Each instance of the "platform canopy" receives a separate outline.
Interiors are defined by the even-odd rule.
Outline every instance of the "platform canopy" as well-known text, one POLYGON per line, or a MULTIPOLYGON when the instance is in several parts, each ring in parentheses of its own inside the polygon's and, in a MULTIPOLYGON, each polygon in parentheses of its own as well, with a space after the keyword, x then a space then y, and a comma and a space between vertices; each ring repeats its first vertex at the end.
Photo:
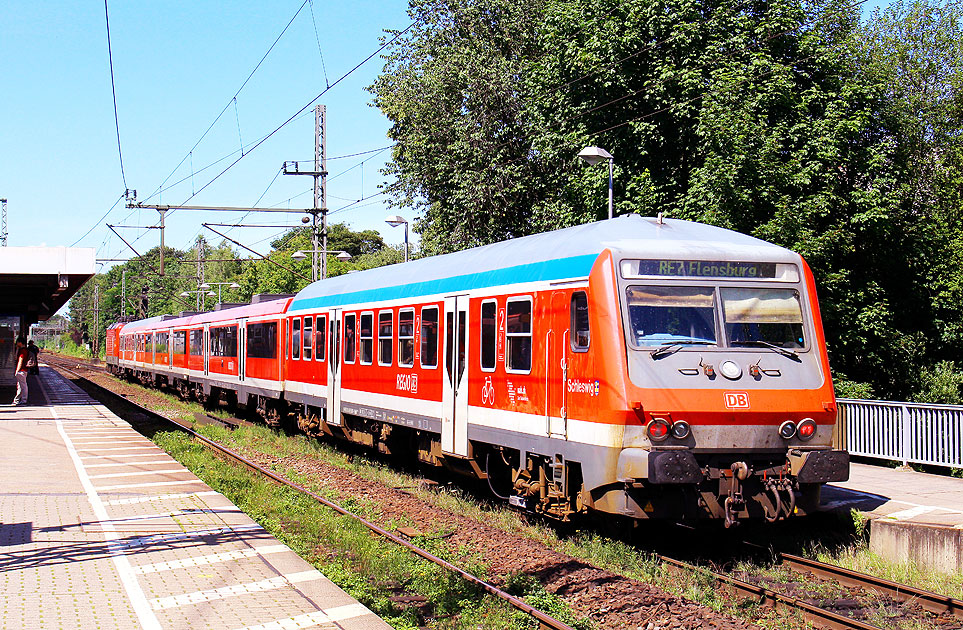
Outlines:
POLYGON ((90 248, 44 247, 0 247, 0 316, 19 317, 23 326, 46 320, 58 311, 95 272, 95 250, 90 248))

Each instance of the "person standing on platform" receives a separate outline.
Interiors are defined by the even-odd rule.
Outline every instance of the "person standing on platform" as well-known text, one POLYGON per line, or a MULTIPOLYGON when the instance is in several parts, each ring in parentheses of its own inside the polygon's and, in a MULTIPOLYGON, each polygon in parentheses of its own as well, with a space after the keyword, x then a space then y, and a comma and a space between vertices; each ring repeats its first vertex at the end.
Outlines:
POLYGON ((16 342, 17 353, 16 358, 15 375, 17 383, 17 389, 15 397, 13 401, 13 405, 27 405, 28 393, 27 379, 28 369, 27 365, 30 355, 24 337, 20 336, 16 342))
POLYGON ((28 363, 29 373, 33 375, 39 375, 39 370, 38 357, 40 349, 34 342, 32 338, 28 343, 27 348, 30 354, 30 357, 28 363))

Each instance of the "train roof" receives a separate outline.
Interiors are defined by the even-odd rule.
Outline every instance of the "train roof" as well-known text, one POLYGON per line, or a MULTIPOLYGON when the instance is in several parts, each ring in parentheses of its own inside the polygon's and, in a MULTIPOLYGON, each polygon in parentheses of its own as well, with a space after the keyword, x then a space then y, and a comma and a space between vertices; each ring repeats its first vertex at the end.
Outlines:
POLYGON ((161 328, 181 328, 198 326, 207 323, 214 323, 226 320, 233 320, 243 317, 253 317, 284 313, 292 298, 288 297, 255 304, 249 304, 182 317, 158 316, 136 321, 126 325, 123 330, 124 334, 153 330, 161 328))
POLYGON ((616 218, 528 236, 452 253, 330 278, 311 284, 295 296, 289 312, 368 301, 378 301, 457 292, 500 285, 540 281, 559 281, 588 277, 596 258, 606 249, 634 252, 642 251, 654 257, 727 259, 734 256, 747 261, 796 262, 800 257, 789 250, 741 233, 700 223, 673 219, 660 220, 636 215, 626 215, 616 218))

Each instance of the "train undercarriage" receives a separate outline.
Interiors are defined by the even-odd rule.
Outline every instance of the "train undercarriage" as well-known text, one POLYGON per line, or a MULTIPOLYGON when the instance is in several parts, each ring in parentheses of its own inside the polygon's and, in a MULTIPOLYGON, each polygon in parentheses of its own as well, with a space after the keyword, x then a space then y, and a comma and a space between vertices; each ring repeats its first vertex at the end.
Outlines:
MULTIPOLYGON (((210 408, 235 408, 253 414, 270 427, 302 432, 308 436, 346 441, 385 455, 415 457, 420 464, 486 483, 493 496, 520 510, 563 522, 590 513, 615 514, 634 520, 657 519, 685 521, 715 520, 729 527, 749 518, 775 522, 796 515, 812 514, 819 504, 822 483, 839 480, 849 464, 845 452, 820 450, 777 452, 766 454, 698 454, 653 450, 644 452, 644 466, 652 469, 637 476, 619 475, 617 480, 587 488, 580 462, 565 459, 562 455, 525 452, 504 446, 471 442, 469 457, 457 457, 443 452, 439 434, 350 415, 338 426, 325 421, 323 409, 264 396, 248 395, 247 404, 239 404, 236 391, 212 386, 206 390, 201 384, 149 373, 118 368, 116 373, 146 386, 168 389, 186 399, 193 399, 210 408)), ((639 464, 627 466, 628 474, 638 473, 639 464)))

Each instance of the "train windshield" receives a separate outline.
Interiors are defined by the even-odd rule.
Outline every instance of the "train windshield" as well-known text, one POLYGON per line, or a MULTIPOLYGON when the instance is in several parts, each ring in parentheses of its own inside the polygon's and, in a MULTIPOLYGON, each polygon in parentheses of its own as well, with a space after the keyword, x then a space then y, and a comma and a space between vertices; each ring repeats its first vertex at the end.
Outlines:
POLYGON ((713 288, 702 287, 638 286, 629 286, 626 292, 633 337, 637 346, 659 346, 678 343, 716 345, 716 334, 714 316, 715 293, 713 288))
POLYGON ((805 344, 802 315, 799 292, 792 289, 750 288, 721 288, 727 344, 731 346, 773 345, 783 348, 803 348, 805 344))

